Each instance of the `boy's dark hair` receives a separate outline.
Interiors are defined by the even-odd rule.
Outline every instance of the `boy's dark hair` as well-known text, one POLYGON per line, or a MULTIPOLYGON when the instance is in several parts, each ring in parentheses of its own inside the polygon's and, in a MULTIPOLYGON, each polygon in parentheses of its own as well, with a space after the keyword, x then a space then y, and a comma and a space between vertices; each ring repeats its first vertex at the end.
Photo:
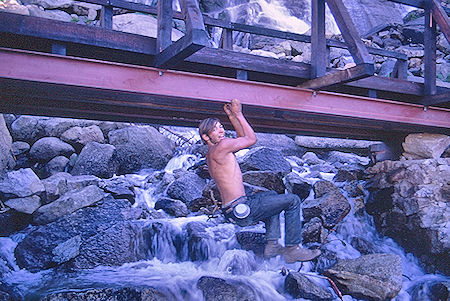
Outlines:
POLYGON ((213 131, 216 124, 218 121, 220 124, 220 120, 216 118, 208 118, 203 120, 202 120, 199 125, 199 133, 201 138, 204 143, 206 143, 202 136, 204 134, 208 135, 209 133, 213 131))

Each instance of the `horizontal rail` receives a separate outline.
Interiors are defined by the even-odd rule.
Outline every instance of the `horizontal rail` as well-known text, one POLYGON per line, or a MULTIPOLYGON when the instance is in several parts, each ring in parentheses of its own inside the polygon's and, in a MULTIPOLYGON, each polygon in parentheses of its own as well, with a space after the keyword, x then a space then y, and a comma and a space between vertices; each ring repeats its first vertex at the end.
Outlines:
POLYGON ((52 108, 46 112, 57 111, 74 110, 80 114, 89 109, 98 115, 107 116, 110 110, 118 107, 114 113, 125 119, 132 114, 137 114, 142 119, 186 122, 192 124, 202 118, 222 112, 221 105, 233 98, 238 98, 253 112, 250 116, 258 128, 280 132, 284 129, 297 132, 308 131, 330 135, 334 132, 351 136, 373 137, 401 131, 408 132, 425 129, 434 132, 448 132, 450 125, 450 109, 430 107, 425 111, 422 106, 385 100, 344 95, 326 92, 314 92, 310 90, 209 76, 176 71, 162 71, 158 69, 85 59, 0 48, 0 81, 2 109, 24 107, 39 109, 34 102, 38 100, 52 108), (27 85, 35 89, 26 96, 23 90, 27 85), (55 89, 45 90, 46 85, 53 85, 55 89))

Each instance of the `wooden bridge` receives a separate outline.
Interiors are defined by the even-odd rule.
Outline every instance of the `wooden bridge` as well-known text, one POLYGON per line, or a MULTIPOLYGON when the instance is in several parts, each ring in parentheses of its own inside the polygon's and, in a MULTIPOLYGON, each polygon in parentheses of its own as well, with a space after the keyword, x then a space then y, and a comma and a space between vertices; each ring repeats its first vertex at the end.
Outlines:
POLYGON ((202 15, 196 0, 181 0, 181 13, 172 11, 172 0, 159 0, 157 7, 117 0, 84 0, 88 2, 102 5, 101 26, 97 27, 0 12, 0 110, 4 113, 12 113, 193 126, 197 126, 200 119, 210 116, 224 117, 222 103, 238 97, 245 105, 245 112, 252 125, 260 131, 371 139, 384 139, 414 132, 450 133, 450 89, 436 85, 436 26, 440 27, 448 41, 450 37, 448 13, 436 0, 395 0, 395 2, 425 8, 425 73, 424 84, 406 80, 407 57, 403 54, 364 46, 341 0, 312 0, 312 25, 311 36, 285 32, 215 19, 202 15), (281 60, 232 51, 232 31, 237 31, 284 39, 311 43, 311 64, 281 60), (112 30, 113 7, 158 15, 158 34, 154 38, 112 30), (327 67, 327 47, 347 48, 353 57, 356 66, 343 70, 334 70, 327 67), (393 77, 375 76, 372 55, 380 55, 396 59, 393 77), (342 33, 345 43, 325 38, 325 1, 342 33), (176 42, 171 42, 172 18, 184 19, 187 33, 176 42), (209 47, 208 27, 223 27, 221 48, 209 47))

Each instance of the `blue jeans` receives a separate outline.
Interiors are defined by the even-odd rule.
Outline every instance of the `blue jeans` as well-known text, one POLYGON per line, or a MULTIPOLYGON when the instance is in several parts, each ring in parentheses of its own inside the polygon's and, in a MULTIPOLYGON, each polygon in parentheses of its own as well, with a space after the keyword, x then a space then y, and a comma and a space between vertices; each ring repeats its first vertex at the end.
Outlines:
POLYGON ((267 191, 248 196, 242 203, 247 204, 250 208, 250 213, 246 218, 240 219, 236 217, 232 211, 225 214, 225 217, 233 219, 236 224, 242 227, 248 226, 260 221, 265 222, 266 232, 266 240, 276 240, 281 237, 280 228, 280 213, 285 210, 285 246, 293 246, 298 245, 301 241, 300 198, 294 194, 278 194, 273 191, 267 191))

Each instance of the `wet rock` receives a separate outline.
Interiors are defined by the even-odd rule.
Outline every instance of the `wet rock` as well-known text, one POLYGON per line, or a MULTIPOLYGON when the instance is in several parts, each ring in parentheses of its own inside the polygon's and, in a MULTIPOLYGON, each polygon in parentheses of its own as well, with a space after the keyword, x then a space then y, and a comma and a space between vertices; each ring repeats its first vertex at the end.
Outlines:
POLYGON ((202 276, 197 283, 197 288, 203 291, 204 301, 223 300, 256 300, 256 296, 253 288, 244 283, 237 280, 225 279, 207 276, 202 276))
POLYGON ((257 271, 258 265, 255 259, 254 253, 247 252, 243 250, 238 250, 226 250, 220 259, 218 266, 218 270, 233 275, 250 275, 257 271))
POLYGON ((309 221, 302 226, 302 243, 310 243, 314 242, 323 243, 325 238, 326 238, 327 232, 323 227, 321 219, 317 217, 314 217, 309 221))
POLYGON ((95 301, 106 300, 132 300, 167 301, 172 299, 167 297, 161 292, 155 288, 147 287, 136 287, 128 288, 130 287, 113 288, 109 287, 107 288, 83 289, 75 291, 71 291, 51 293, 38 300, 45 301, 74 300, 78 301, 89 300, 95 301))
POLYGON ((14 156, 18 157, 27 153, 30 149, 30 145, 27 143, 23 141, 16 141, 12 143, 12 151, 14 155, 14 156))
POLYGON ((309 195, 312 187, 309 183, 303 180, 298 174, 291 172, 285 177, 287 190, 289 192, 297 195, 302 201, 306 199, 309 195))
POLYGON ((129 200, 131 204, 135 203, 134 185, 129 181, 125 178, 119 177, 103 180, 99 183, 99 187, 103 189, 106 192, 110 193, 117 199, 125 199, 129 200))
POLYGON ((180 200, 184 203, 188 204, 194 200, 202 196, 202 193, 206 185, 206 181, 193 172, 185 172, 177 179, 170 184, 167 188, 167 195, 172 198, 180 200))
POLYGON ((285 156, 290 156, 288 155, 297 156, 301 156, 305 151, 305 149, 295 143, 293 139, 285 135, 274 134, 262 133, 256 133, 257 139, 257 143, 252 147, 267 147, 278 150, 285 156))
POLYGON ((15 164, 16 164, 13 156, 12 149, 13 141, 12 143, 12 138, 6 125, 5 120, 2 114, 0 114, 0 178, 6 174, 7 170, 14 168, 15 164))
POLYGON ((332 151, 327 154, 327 162, 333 164, 337 163, 348 164, 353 164, 362 165, 364 166, 369 164, 369 158, 356 155, 357 154, 348 153, 337 151, 332 151))
POLYGON ((255 232, 245 231, 241 231, 236 233, 236 237, 238 242, 244 250, 252 251, 258 256, 263 258, 265 243, 265 233, 255 232))
POLYGON ((204 208, 208 209, 211 213, 214 206, 214 205, 213 201, 209 198, 203 197, 202 195, 202 197, 195 199, 189 203, 188 208, 191 212, 197 212, 202 209, 200 208, 204 208))
POLYGON ((94 175, 101 178, 109 178, 118 172, 119 168, 119 164, 117 156, 116 148, 112 145, 108 144, 102 144, 95 142, 89 142, 83 149, 79 155, 71 172, 71 174, 76 176, 81 175, 94 175))
POLYGON ((422 282, 417 285, 412 289, 411 296, 412 300, 428 300, 433 301, 448 300, 450 296, 450 281, 439 281, 431 280, 422 282))
POLYGON ((66 241, 62 242, 55 247, 52 252, 54 256, 52 257, 52 261, 58 264, 64 263, 77 256, 80 254, 80 248, 82 240, 80 235, 78 235, 71 238, 66 241))
POLYGON ((283 157, 281 152, 273 149, 262 147, 254 148, 250 150, 242 157, 238 159, 242 172, 244 173, 248 171, 253 171, 257 170, 264 171, 271 171, 276 173, 280 173, 284 175, 291 171, 291 167, 287 160, 283 157))
POLYGON ((325 271, 325 275, 331 278, 336 284, 343 294, 349 294, 355 298, 362 299, 378 300, 381 301, 394 298, 400 291, 402 287, 402 264, 400 256, 393 254, 372 254, 362 256, 356 259, 341 259, 331 268, 325 271))
POLYGON ((103 199, 106 195, 106 193, 95 185, 91 185, 81 189, 68 192, 58 199, 48 204, 41 207, 34 213, 33 217, 33 221, 37 224, 46 224, 50 222, 54 221, 63 216, 71 213, 77 210, 85 207, 90 206, 103 199))
POLYGON ((333 181, 338 182, 342 182, 358 180, 362 179, 364 172, 362 169, 339 169, 337 173, 333 178, 333 181))
POLYGON ((22 213, 12 209, 10 209, 0 213, 0 236, 4 237, 12 234, 15 232, 25 229, 29 225, 32 220, 31 215, 22 213))
POLYGON ((297 272, 290 272, 287 276, 284 283, 285 289, 292 297, 297 298, 301 298, 310 300, 325 301, 329 301, 333 300, 333 295, 329 291, 322 287, 318 285, 313 281, 306 276, 301 273, 297 272))
MULTIPOLYGON (((92 237, 101 237, 103 232, 115 225, 123 222, 131 206, 129 202, 125 200, 115 200, 110 196, 91 206, 83 208, 61 218, 54 222, 41 226, 37 227, 25 236, 23 240, 19 242, 14 252, 18 266, 33 272, 59 265, 54 260, 54 249, 59 245, 79 235, 82 237, 82 244, 92 237)), ((114 240, 107 241, 111 246, 123 244, 118 240, 122 238, 119 234, 114 240)), ((99 244, 92 252, 98 248, 106 248, 106 246, 99 244)), ((80 257, 84 249, 80 247, 80 257)), ((94 259, 90 263, 95 264, 94 259)))
POLYGON ((52 159, 57 156, 63 156, 68 157, 75 152, 74 148, 70 145, 62 141, 58 138, 54 137, 44 137, 35 142, 32 146, 29 152, 30 157, 34 160, 41 162, 46 162, 52 159))
POLYGON ((148 126, 145 127, 131 126, 129 127, 112 131, 108 135, 110 144, 115 145, 117 152, 117 159, 119 163, 119 173, 122 174, 137 172, 144 168, 155 169, 161 169, 165 167, 172 155, 174 150, 174 143, 170 140, 158 132, 155 128, 148 126))
POLYGON ((210 251, 208 241, 212 238, 210 232, 207 232, 208 224, 201 222, 189 222, 186 227, 188 239, 188 251, 189 257, 191 261, 201 261, 209 259, 210 251))
POLYGON ((325 161, 321 159, 319 159, 317 155, 315 153, 311 152, 306 152, 302 157, 302 158, 304 161, 306 163, 310 165, 322 164, 326 162, 325 161))
POLYGON ((73 127, 64 132, 61 136, 61 140, 72 145, 78 152, 89 142, 93 142, 104 143, 105 139, 103 133, 100 128, 96 125, 92 125, 87 127, 78 127, 80 126, 73 127))
POLYGON ((5 178, 0 183, 0 195, 7 199, 12 198, 17 198, 26 197, 34 195, 42 195, 45 190, 44 186, 41 181, 31 169, 27 168, 28 169, 21 169, 16 171, 12 171, 6 174, 5 178))
POLYGON ((172 199, 168 198, 160 198, 155 204, 155 209, 157 210, 161 209, 165 211, 167 213, 172 216, 179 217, 186 217, 189 213, 186 204, 179 200, 172 199))
POLYGON ((450 145, 450 137, 446 135, 421 133, 419 134, 411 134, 406 137, 402 145, 404 149, 403 156, 408 159, 422 159, 431 158, 435 159, 439 158, 450 145))
POLYGON ((40 7, 36 5, 27 5, 27 7, 31 16, 44 18, 66 22, 71 22, 72 20, 72 16, 64 11, 51 9, 45 10, 40 7))
POLYGON ((41 205, 40 197, 36 195, 32 195, 32 196, 21 198, 16 198, 5 201, 5 205, 19 212, 27 214, 33 214, 41 205))
POLYGON ((284 193, 285 189, 285 186, 282 180, 282 175, 269 171, 249 171, 243 174, 243 181, 249 184, 258 186, 262 187, 275 191, 280 194, 284 193))
POLYGON ((307 200, 302 203, 302 210, 305 223, 315 217, 320 217, 325 228, 330 229, 334 227, 338 223, 350 212, 351 207, 347 199, 342 194, 337 187, 333 187, 332 183, 328 182, 332 188, 327 191, 316 188, 325 185, 328 181, 319 181, 313 186, 316 193, 316 198, 311 200, 307 200))

